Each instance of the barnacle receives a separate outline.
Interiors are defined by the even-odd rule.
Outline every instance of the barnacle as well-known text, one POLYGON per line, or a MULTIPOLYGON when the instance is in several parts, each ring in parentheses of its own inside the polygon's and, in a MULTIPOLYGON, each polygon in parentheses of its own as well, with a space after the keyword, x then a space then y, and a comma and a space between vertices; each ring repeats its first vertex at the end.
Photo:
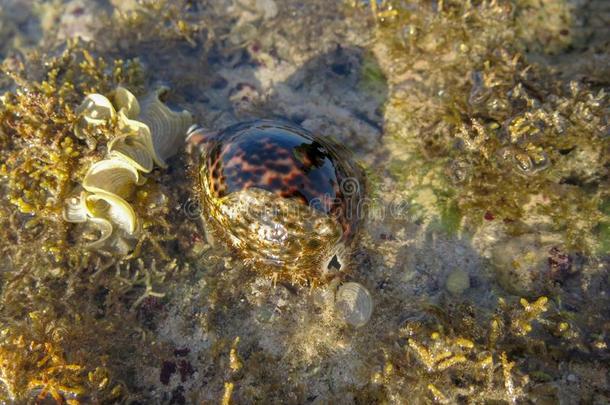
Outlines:
POLYGON ((132 93, 120 85, 114 92, 114 103, 101 94, 89 94, 78 109, 80 117, 75 126, 75 133, 82 133, 90 130, 94 127, 107 124, 116 117, 117 127, 122 133, 108 143, 109 154, 107 158, 93 164, 86 173, 82 182, 83 191, 65 200, 63 216, 66 221, 80 223, 91 219, 90 223, 98 227, 101 231, 98 239, 87 245, 93 248, 99 248, 105 245, 106 241, 113 237, 110 241, 114 249, 125 254, 130 245, 124 241, 134 236, 138 229, 136 214, 129 202, 133 196, 136 186, 143 184, 146 180, 140 172, 148 173, 152 170, 153 162, 163 167, 167 166, 164 160, 177 151, 177 143, 183 139, 192 120, 190 113, 186 111, 174 112, 161 102, 158 96, 167 90, 163 88, 145 98, 141 105, 132 93))

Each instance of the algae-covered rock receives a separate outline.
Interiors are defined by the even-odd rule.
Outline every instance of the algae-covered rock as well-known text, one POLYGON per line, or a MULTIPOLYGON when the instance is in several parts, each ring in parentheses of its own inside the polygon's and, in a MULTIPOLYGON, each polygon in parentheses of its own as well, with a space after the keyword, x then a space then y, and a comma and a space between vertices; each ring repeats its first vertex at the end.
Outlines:
POLYGON ((498 283, 507 291, 518 296, 527 296, 540 295, 544 289, 546 278, 548 271, 548 251, 549 247, 545 247, 542 243, 538 235, 531 234, 527 234, 498 243, 492 250, 492 261, 497 279, 498 283))
MULTIPOLYGON (((480 226, 485 213, 491 211, 494 217, 504 221, 509 234, 517 233, 520 221, 531 223, 543 217, 571 249, 594 252, 599 242, 590 236, 601 215, 595 203, 607 195, 608 133, 608 97, 605 91, 588 85, 585 81, 566 81, 548 66, 532 64, 523 54, 527 37, 518 27, 522 13, 527 14, 528 8, 513 8, 509 2, 494 2, 475 5, 468 2, 444 2, 436 8, 424 2, 408 5, 397 1, 389 3, 379 15, 378 40, 375 47, 382 68, 392 86, 385 112, 390 158, 389 169, 408 195, 418 194, 418 188, 411 185, 432 185, 440 207, 426 209, 434 216, 441 216, 444 206, 455 206, 463 219, 458 225, 473 228, 480 226)), ((551 7, 540 11, 553 12, 551 7)))

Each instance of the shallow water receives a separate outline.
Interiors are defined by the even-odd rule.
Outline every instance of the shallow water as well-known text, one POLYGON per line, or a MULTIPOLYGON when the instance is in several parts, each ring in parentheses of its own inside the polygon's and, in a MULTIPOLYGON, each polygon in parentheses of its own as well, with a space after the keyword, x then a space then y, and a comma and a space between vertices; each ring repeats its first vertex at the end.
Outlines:
POLYGON ((606 403, 610 401, 609 360, 609 141, 608 111, 610 9, 605 1, 419 2, 343 2, 281 0, 159 1, 0 1, 0 57, 3 61, 0 143, 0 222, 2 226, 0 278, 0 403, 263 403, 606 403), (361 224, 348 266, 335 280, 313 287, 273 277, 267 269, 247 261, 204 226, 198 181, 199 146, 185 143, 168 161, 168 168, 156 167, 127 199, 134 211, 138 229, 130 238, 116 232, 102 248, 87 246, 100 232, 89 222, 70 224, 61 218, 65 200, 76 193, 91 164, 107 157, 117 123, 110 120, 87 136, 78 136, 79 117, 73 113, 86 95, 98 91, 111 99, 119 83, 142 99, 163 84, 171 89, 162 99, 175 109, 186 109, 208 133, 251 119, 281 118, 347 147, 366 173, 361 224), (335 304, 336 287, 353 280, 368 289, 375 307, 368 323, 357 328, 345 323, 335 304), (112 66, 114 59, 138 61, 100 69, 100 57, 112 66), (78 36, 81 42, 67 46, 67 40, 78 36))

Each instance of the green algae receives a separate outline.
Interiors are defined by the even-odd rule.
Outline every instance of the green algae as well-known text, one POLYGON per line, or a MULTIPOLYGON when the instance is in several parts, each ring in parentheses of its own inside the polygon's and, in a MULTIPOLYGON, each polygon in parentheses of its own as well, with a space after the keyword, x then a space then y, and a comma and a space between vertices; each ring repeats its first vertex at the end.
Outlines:
POLYGON ((368 51, 364 55, 362 64, 360 68, 360 76, 359 85, 363 91, 373 96, 378 98, 380 102, 384 102, 384 99, 387 87, 387 78, 377 61, 377 60, 372 52, 368 51))

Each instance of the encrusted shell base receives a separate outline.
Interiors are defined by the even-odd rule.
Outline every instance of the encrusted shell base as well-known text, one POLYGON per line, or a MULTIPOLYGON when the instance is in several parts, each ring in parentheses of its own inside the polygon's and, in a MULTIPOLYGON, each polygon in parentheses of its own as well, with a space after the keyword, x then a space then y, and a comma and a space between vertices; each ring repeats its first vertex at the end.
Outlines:
POLYGON ((310 207, 304 205, 294 200, 278 198, 274 193, 255 187, 228 195, 220 199, 203 201, 204 217, 217 219, 205 222, 211 225, 215 236, 232 246, 241 257, 256 266, 257 270, 270 274, 274 279, 287 280, 298 284, 324 279, 332 274, 326 274, 325 264, 331 261, 343 232, 339 224, 330 217, 310 207))

